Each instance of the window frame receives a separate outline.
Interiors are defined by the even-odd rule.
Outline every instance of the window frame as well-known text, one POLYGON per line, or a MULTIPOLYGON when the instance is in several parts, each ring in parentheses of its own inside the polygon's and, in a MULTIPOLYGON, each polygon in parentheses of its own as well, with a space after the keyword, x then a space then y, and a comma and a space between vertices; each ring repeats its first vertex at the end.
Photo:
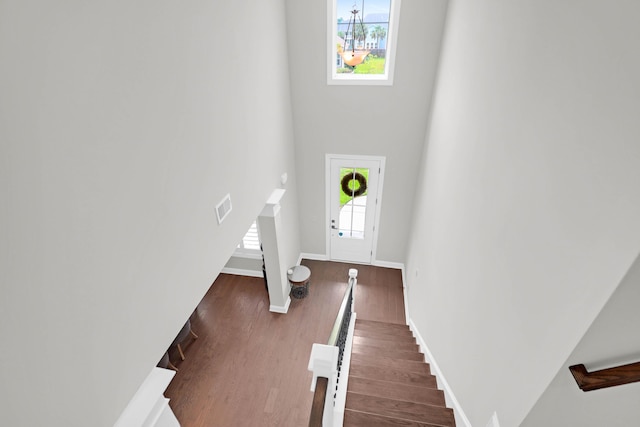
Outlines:
POLYGON ((388 86, 393 85, 396 52, 397 46, 397 35, 399 27, 399 19, 401 4, 401 0, 390 0, 391 4, 389 20, 389 26, 386 44, 387 48, 384 74, 340 74, 336 72, 337 58, 338 53, 335 44, 335 34, 337 34, 337 23, 336 0, 327 0, 327 85, 381 85, 388 86))

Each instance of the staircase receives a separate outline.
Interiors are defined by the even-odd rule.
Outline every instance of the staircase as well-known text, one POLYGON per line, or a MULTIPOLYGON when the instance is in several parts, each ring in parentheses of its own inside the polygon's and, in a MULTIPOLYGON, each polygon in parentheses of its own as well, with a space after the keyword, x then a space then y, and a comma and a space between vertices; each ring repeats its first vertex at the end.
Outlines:
POLYGON ((455 427, 453 411, 445 406, 444 393, 437 389, 436 381, 424 359, 408 326, 356 319, 348 385, 344 421, 344 427, 374 426, 379 427, 395 426, 424 427, 455 427))

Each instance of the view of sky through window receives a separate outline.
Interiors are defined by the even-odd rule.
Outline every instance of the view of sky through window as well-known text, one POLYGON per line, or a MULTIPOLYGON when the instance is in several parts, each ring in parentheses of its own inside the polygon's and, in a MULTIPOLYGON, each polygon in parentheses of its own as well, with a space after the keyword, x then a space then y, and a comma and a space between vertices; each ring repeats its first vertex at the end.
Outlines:
POLYGON ((358 10, 363 11, 364 9, 365 14, 386 14, 388 19, 390 8, 390 0, 368 0, 364 3, 360 0, 337 0, 336 9, 338 19, 342 18, 344 21, 348 21, 349 18, 354 7, 358 10))

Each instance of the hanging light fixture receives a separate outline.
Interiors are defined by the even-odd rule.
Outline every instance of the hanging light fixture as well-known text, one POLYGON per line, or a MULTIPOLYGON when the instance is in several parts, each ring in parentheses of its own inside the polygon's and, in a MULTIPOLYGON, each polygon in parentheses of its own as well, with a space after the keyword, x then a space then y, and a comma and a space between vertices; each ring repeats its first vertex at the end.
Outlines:
MULTIPOLYGON (((352 5, 351 16, 347 28, 347 36, 349 33, 350 28, 352 32, 351 43, 351 49, 347 50, 347 38, 345 37, 344 43, 342 49, 339 53, 346 64, 350 66, 354 67, 362 63, 371 50, 364 49, 366 38, 366 29, 361 16, 358 22, 358 15, 361 11, 356 9, 356 4, 352 5), (356 25, 360 26, 360 35, 362 38, 362 49, 356 49, 356 25)), ((364 10, 364 0, 362 0, 362 5, 361 10, 364 10)))

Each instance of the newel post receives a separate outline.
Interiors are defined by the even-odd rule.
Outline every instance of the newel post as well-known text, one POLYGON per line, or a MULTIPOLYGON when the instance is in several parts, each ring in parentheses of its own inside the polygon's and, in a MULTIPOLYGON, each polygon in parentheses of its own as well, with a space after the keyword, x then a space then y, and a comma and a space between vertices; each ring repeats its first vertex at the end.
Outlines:
POLYGON ((334 394, 336 389, 337 371, 337 366, 339 355, 339 349, 335 346, 313 343, 308 370, 314 373, 311 386, 311 391, 314 392, 316 387, 317 377, 323 377, 328 378, 328 383, 323 416, 323 427, 333 427, 334 394))
MULTIPOLYGON (((350 268, 348 272, 350 282, 353 278, 354 284, 354 286, 357 282, 358 270, 354 268, 350 268)), ((352 306, 351 311, 355 313, 355 298, 352 298, 352 306)), ((356 293, 355 292, 355 285, 352 292, 356 293)))

